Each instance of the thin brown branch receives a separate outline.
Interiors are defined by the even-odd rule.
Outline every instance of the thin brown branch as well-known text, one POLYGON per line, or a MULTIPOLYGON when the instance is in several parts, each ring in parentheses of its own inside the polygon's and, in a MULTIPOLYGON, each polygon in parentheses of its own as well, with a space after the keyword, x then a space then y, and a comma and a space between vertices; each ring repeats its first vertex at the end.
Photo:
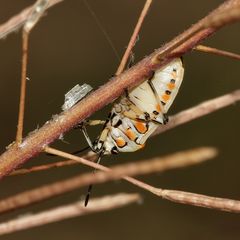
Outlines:
POLYGON ((62 167, 67 166, 76 165, 77 163, 76 161, 72 160, 63 160, 65 161, 60 161, 52 163, 46 164, 41 165, 32 167, 31 168, 21 169, 16 170, 9 175, 10 176, 21 175, 36 172, 45 170, 49 170, 49 169, 62 167))
POLYGON ((152 136, 154 136, 161 133, 178 126, 193 120, 204 116, 208 114, 216 111, 220 109, 233 104, 239 101, 240 101, 240 90, 236 90, 232 92, 216 98, 211 100, 206 101, 198 105, 183 111, 177 114, 172 117, 170 117, 170 120, 168 124, 163 126, 163 125, 159 126, 159 128, 154 132, 152 136))
POLYGON ((210 18, 205 21, 204 26, 207 27, 217 27, 215 28, 221 27, 221 26, 230 22, 235 22, 240 20, 240 4, 237 0, 236 3, 228 8, 227 11, 223 10, 224 11, 219 12, 219 14, 211 16, 210 18))
POLYGON ((16 137, 16 143, 19 144, 22 142, 23 131, 24 117, 25 104, 26 92, 27 70, 28 53, 28 49, 29 35, 34 26, 35 26, 40 19, 47 7, 49 3, 49 0, 37 0, 28 15, 22 31, 22 60, 21 79, 20 96, 18 121, 16 137))
MULTIPOLYGON (((191 108, 185 110, 173 116, 170 116, 171 121, 166 125, 164 126, 160 125, 158 129, 152 136, 154 136, 163 132, 171 129, 180 125, 214 112, 222 108, 226 107, 239 101, 240 101, 240 90, 237 90, 233 92, 204 102, 198 105, 191 108)), ((31 172, 45 170, 49 168, 55 167, 56 163, 56 167, 61 166, 69 165, 72 164, 76 164, 76 160, 69 160, 67 161, 54 163, 47 165, 38 166, 28 169, 20 169, 15 171, 10 175, 15 175, 29 173, 31 172)), ((89 152, 88 155, 82 157, 89 160, 96 156, 91 152, 89 152)))
POLYGON ((84 164, 100 170, 94 174, 90 173, 80 175, 64 180, 49 184, 24 192, 18 194, 0 201, 0 211, 1 213, 32 204, 52 197, 58 195, 74 190, 74 189, 92 184, 102 183, 111 180, 122 178, 148 191, 151 191, 151 186, 133 178, 123 176, 130 175, 146 174, 154 172, 160 172, 174 168, 184 167, 191 162, 193 164, 198 164, 198 163, 216 156, 216 150, 213 148, 197 148, 197 149, 180 152, 163 157, 135 163, 131 163, 113 167, 112 169, 103 166, 69 154, 60 151, 52 149, 49 149, 51 153, 57 154, 64 157, 68 157, 84 164))
MULTIPOLYGON (((31 12, 34 5, 30 6, 31 7, 26 8, 18 14, 15 16, 11 18, 6 22, 5 23, 0 25, 0 39, 4 38, 11 33, 16 31, 22 27, 25 23, 28 17, 30 12, 31 12)), ((49 0, 49 4, 48 8, 49 8, 63 1, 64 0, 49 0)))
MULTIPOLYGON (((12 172, 9 176, 12 176, 26 174, 40 171, 47 170, 54 168, 56 168, 73 165, 77 164, 79 163, 75 160, 71 160, 68 159, 64 160, 52 163, 45 164, 37 166, 34 166, 30 168, 24 169, 19 169, 12 172)), ((82 156, 81 157, 91 161, 94 161, 96 158, 97 157, 95 153, 91 152, 88 152, 88 153, 82 156)))
POLYGON ((174 202, 196 206, 207 208, 224 211, 228 212, 239 213, 240 213, 240 201, 230 199, 213 197, 199 194, 174 190, 166 190, 158 189, 159 193, 156 195, 158 195, 163 198, 174 202))
POLYGON ((94 92, 77 104, 72 108, 56 117, 51 121, 49 121, 41 128, 27 137, 20 146, 12 144, 5 153, 0 156, 0 177, 7 175, 17 167, 42 151, 45 147, 74 126, 107 104, 111 102, 123 93, 126 88, 135 86, 147 78, 151 74, 152 70, 156 69, 170 61, 170 57, 175 57, 183 55, 219 29, 225 25, 232 22, 231 19, 216 28, 211 27, 198 31, 208 19, 213 17, 239 4, 240 0, 228 0, 221 5, 207 16, 171 41, 167 44, 150 55, 128 70, 112 79, 99 89, 94 92), (164 55, 164 61, 159 57, 169 50, 169 46, 178 46, 179 43, 180 45, 177 49, 170 53, 164 55), (184 44, 180 44, 182 40, 187 38, 184 44))
POLYGON ((186 204, 230 212, 239 213, 240 211, 240 201, 213 197, 180 191, 157 188, 145 183, 131 177, 124 177, 124 175, 141 174, 145 174, 154 171, 163 171, 173 166, 178 167, 174 164, 179 163, 179 167, 183 167, 190 159, 194 164, 197 163, 205 158, 213 157, 215 153, 210 149, 200 149, 196 151, 188 151, 180 153, 166 157, 159 162, 159 159, 157 159, 136 164, 127 164, 115 167, 112 170, 100 165, 94 167, 105 171, 107 172, 98 172, 95 174, 87 174, 68 179, 64 181, 58 182, 38 188, 22 193, 1 201, 0 204, 0 212, 4 212, 21 207, 55 196, 82 186, 88 185, 91 183, 102 183, 109 180, 116 179, 121 177, 129 182, 154 194, 165 199, 182 204, 186 204))
POLYGON ((36 214, 32 214, 28 216, 22 216, 24 217, 14 219, 6 222, 0 223, 0 235, 12 233, 21 230, 43 225, 50 223, 88 214, 110 210, 126 206, 133 203, 137 203, 142 198, 137 194, 133 194, 119 193, 121 194, 107 196, 99 198, 91 199, 91 202, 87 208, 84 206, 83 202, 76 202, 71 204, 65 205, 44 211, 36 214))
POLYGON ((151 5, 152 1, 153 0, 146 0, 146 1, 141 13, 136 25, 133 33, 131 37, 126 50, 124 54, 120 64, 116 72, 116 75, 118 75, 123 72, 124 69, 131 53, 134 46, 140 30, 144 20, 151 5))
POLYGON ((199 45, 194 48, 194 50, 196 50, 202 52, 211 53, 216 55, 223 56, 231 58, 238 60, 240 60, 240 55, 238 54, 237 54, 230 52, 207 46, 203 45, 199 45))
POLYGON ((24 31, 22 33, 22 61, 21 80, 20 95, 19 108, 18 123, 17 128, 16 139, 16 143, 18 144, 22 142, 23 127, 24 117, 25 102, 26 92, 27 71, 27 65, 28 51, 28 47, 29 33, 24 31))

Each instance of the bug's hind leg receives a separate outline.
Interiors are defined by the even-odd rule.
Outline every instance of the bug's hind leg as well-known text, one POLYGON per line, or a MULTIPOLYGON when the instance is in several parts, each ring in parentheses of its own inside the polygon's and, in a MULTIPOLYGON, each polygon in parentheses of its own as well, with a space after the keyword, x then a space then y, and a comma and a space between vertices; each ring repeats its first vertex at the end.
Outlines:
MULTIPOLYGON (((93 184, 90 184, 88 187, 86 197, 85 195, 85 199, 84 206, 87 207, 89 201, 93 186, 93 184)), ((100 152, 97 160, 96 163, 99 164, 103 154, 103 152, 100 152)), ((96 169, 94 169, 93 173, 97 172, 96 171, 96 169)))
POLYGON ((168 115, 167 114, 163 114, 163 119, 164 117, 163 122, 164 125, 168 123, 169 119, 168 115))
POLYGON ((81 123, 76 125, 74 128, 77 129, 82 129, 83 124, 85 126, 89 125, 90 126, 103 125, 105 124, 105 120, 86 120, 82 122, 81 123))
POLYGON ((76 129, 80 129, 82 131, 85 138, 88 144, 92 151, 97 153, 98 151, 97 152, 94 146, 94 141, 93 143, 87 132, 86 126, 88 125, 90 126, 101 125, 105 124, 105 121, 101 120, 87 120, 85 121, 84 121, 74 127, 76 129))

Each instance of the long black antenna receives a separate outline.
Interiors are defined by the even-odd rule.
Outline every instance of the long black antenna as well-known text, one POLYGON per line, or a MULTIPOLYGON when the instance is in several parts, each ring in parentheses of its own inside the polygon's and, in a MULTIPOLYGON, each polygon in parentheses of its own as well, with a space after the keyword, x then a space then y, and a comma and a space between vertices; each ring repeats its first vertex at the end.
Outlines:
MULTIPOLYGON (((84 206, 87 207, 90 197, 93 186, 93 184, 90 184, 88 187, 87 193, 85 199, 84 206)), ((104 152, 105 151, 101 151, 99 154, 98 158, 96 162, 98 164, 99 164, 102 156, 104 152)), ((96 172, 96 169, 94 169, 93 174, 96 172)))
POLYGON ((117 50, 114 45, 111 39, 106 31, 102 25, 100 21, 95 13, 92 9, 88 2, 86 1, 88 0, 83 0, 84 3, 86 7, 90 13, 93 17, 96 23, 106 39, 113 51, 118 60, 120 61, 121 58, 120 57, 117 50))

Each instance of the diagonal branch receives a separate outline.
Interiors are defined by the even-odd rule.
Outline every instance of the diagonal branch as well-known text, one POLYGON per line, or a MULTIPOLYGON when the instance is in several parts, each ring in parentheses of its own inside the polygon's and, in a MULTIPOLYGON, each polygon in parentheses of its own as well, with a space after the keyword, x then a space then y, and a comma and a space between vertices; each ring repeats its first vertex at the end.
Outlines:
POLYGON ((129 175, 149 174, 149 173, 166 171, 168 169, 184 167, 188 164, 197 164, 211 158, 215 157, 217 152, 215 148, 204 147, 206 148, 199 148, 180 152, 163 157, 135 163, 130 163, 116 166, 111 169, 99 164, 85 160, 85 159, 57 150, 48 148, 48 151, 63 157, 67 157, 85 165, 90 166, 96 169, 102 170, 95 173, 96 174, 89 173, 80 175, 50 184, 45 185, 28 191, 20 193, 14 196, 4 199, 0 201, 0 211, 1 213, 25 206, 34 203, 39 202, 52 197, 58 195, 74 190, 74 189, 92 184, 97 184, 116 179, 122 178, 131 183, 139 187, 152 192, 152 187, 140 181, 130 177, 123 177, 129 175))
POLYGON ((232 92, 224 95, 204 102, 198 105, 188 109, 184 110, 170 118, 170 120, 168 124, 163 126, 162 125, 154 132, 152 136, 154 136, 178 126, 186 123, 203 116, 235 103, 239 101, 240 101, 240 90, 236 90, 232 92))
POLYGON ((90 115, 115 99, 123 93, 126 88, 132 87, 138 84, 149 76, 150 76, 151 71, 167 63, 171 57, 175 57, 183 55, 219 29, 224 26, 238 20, 235 15, 233 19, 228 17, 226 22, 221 19, 221 23, 214 27, 209 24, 213 18, 224 12, 227 12, 240 4, 240 0, 228 0, 221 5, 207 16, 171 41, 150 55, 128 70, 112 79, 107 83, 84 99, 74 107, 67 111, 62 113, 47 123, 41 128, 27 137, 20 146, 12 144, 5 153, 0 156, 0 177, 3 177, 28 160, 42 151, 45 147, 56 139, 62 134, 71 129, 75 125, 83 120, 90 115))
MULTIPOLYGON (((31 12, 34 5, 31 6, 25 9, 15 16, 11 18, 6 22, 5 23, 0 25, 0 39, 2 39, 4 38, 11 33, 12 33, 20 29, 25 23, 28 17, 30 12, 31 12)), ((49 8, 63 1, 64 0, 49 0, 49 4, 48 8, 49 8)))
MULTIPOLYGON (((181 191, 157 188, 133 178, 125 175, 145 174, 157 171, 164 171, 173 165, 177 167, 176 163, 179 163, 178 167, 183 167, 190 160, 194 163, 199 163, 199 161, 205 160, 215 156, 216 152, 213 148, 200 148, 198 149, 181 152, 164 157, 161 160, 157 159, 143 162, 126 164, 114 167, 112 169, 93 163, 89 163, 85 160, 75 156, 72 156, 73 159, 92 167, 103 170, 103 172, 100 171, 94 174, 86 174, 78 176, 34 189, 24 192, 0 201, 0 212, 4 212, 8 211, 50 198, 51 197, 67 192, 80 187, 94 183, 102 183, 110 180, 122 178, 127 181, 159 197, 178 203, 209 208, 219 210, 237 213, 240 213, 240 201, 229 199, 219 198, 181 191)), ((61 152, 50 148, 49 152, 62 154, 61 152)), ((62 152, 63 156, 66 156, 66 153, 62 152)))
MULTIPOLYGON (((191 108, 184 110, 173 116, 170 116, 171 122, 167 125, 161 126, 156 130, 152 136, 154 136, 163 132, 171 129, 180 125, 201 117, 235 103, 239 101, 240 101, 240 90, 237 90, 230 93, 224 95, 204 102, 191 108)), ((76 164, 76 161, 72 160, 64 160, 66 161, 62 161, 45 165, 36 166, 29 169, 20 169, 13 172, 9 175, 15 175, 29 173, 37 171, 46 170, 55 167, 64 166, 74 164, 76 164)), ((91 160, 97 156, 91 151, 85 155, 81 157, 86 159, 91 160)))
POLYGON ((222 50, 215 48, 210 47, 203 45, 198 45, 193 49, 201 52, 211 53, 219 56, 223 56, 231 58, 236 60, 240 60, 240 55, 238 54, 227 51, 222 50))
POLYGON ((123 207, 132 203, 138 203, 141 199, 138 194, 131 194, 121 193, 115 195, 105 196, 101 198, 96 198, 91 200, 91 202, 87 208, 84 206, 83 202, 77 202, 47 210, 39 213, 14 219, 6 222, 0 223, 0 235, 8 234, 17 231, 34 227, 71 218, 88 214, 104 211, 111 210, 117 208, 123 207))
POLYGON ((129 42, 126 50, 123 56, 120 64, 115 74, 118 75, 123 72, 130 55, 131 55, 132 50, 136 42, 137 37, 139 33, 141 27, 149 9, 152 3, 152 0, 146 0, 144 7, 142 10, 142 11, 139 18, 132 35, 129 42))

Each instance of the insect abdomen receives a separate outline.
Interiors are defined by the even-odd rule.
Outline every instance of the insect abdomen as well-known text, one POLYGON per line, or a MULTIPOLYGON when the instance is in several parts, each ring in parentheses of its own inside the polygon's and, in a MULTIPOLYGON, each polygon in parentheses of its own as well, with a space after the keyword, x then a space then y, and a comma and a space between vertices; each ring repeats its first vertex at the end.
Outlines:
POLYGON ((111 118, 100 136, 100 138, 103 143, 102 147, 105 154, 116 152, 131 152, 142 148, 150 135, 154 132, 158 125, 166 122, 165 115, 172 104, 177 94, 183 79, 184 69, 182 65, 182 61, 180 58, 176 58, 162 68, 156 70, 151 78, 146 80, 138 86, 130 91, 127 96, 121 98, 119 103, 115 104, 111 112, 111 118), (103 132, 106 137, 103 138, 103 132))

